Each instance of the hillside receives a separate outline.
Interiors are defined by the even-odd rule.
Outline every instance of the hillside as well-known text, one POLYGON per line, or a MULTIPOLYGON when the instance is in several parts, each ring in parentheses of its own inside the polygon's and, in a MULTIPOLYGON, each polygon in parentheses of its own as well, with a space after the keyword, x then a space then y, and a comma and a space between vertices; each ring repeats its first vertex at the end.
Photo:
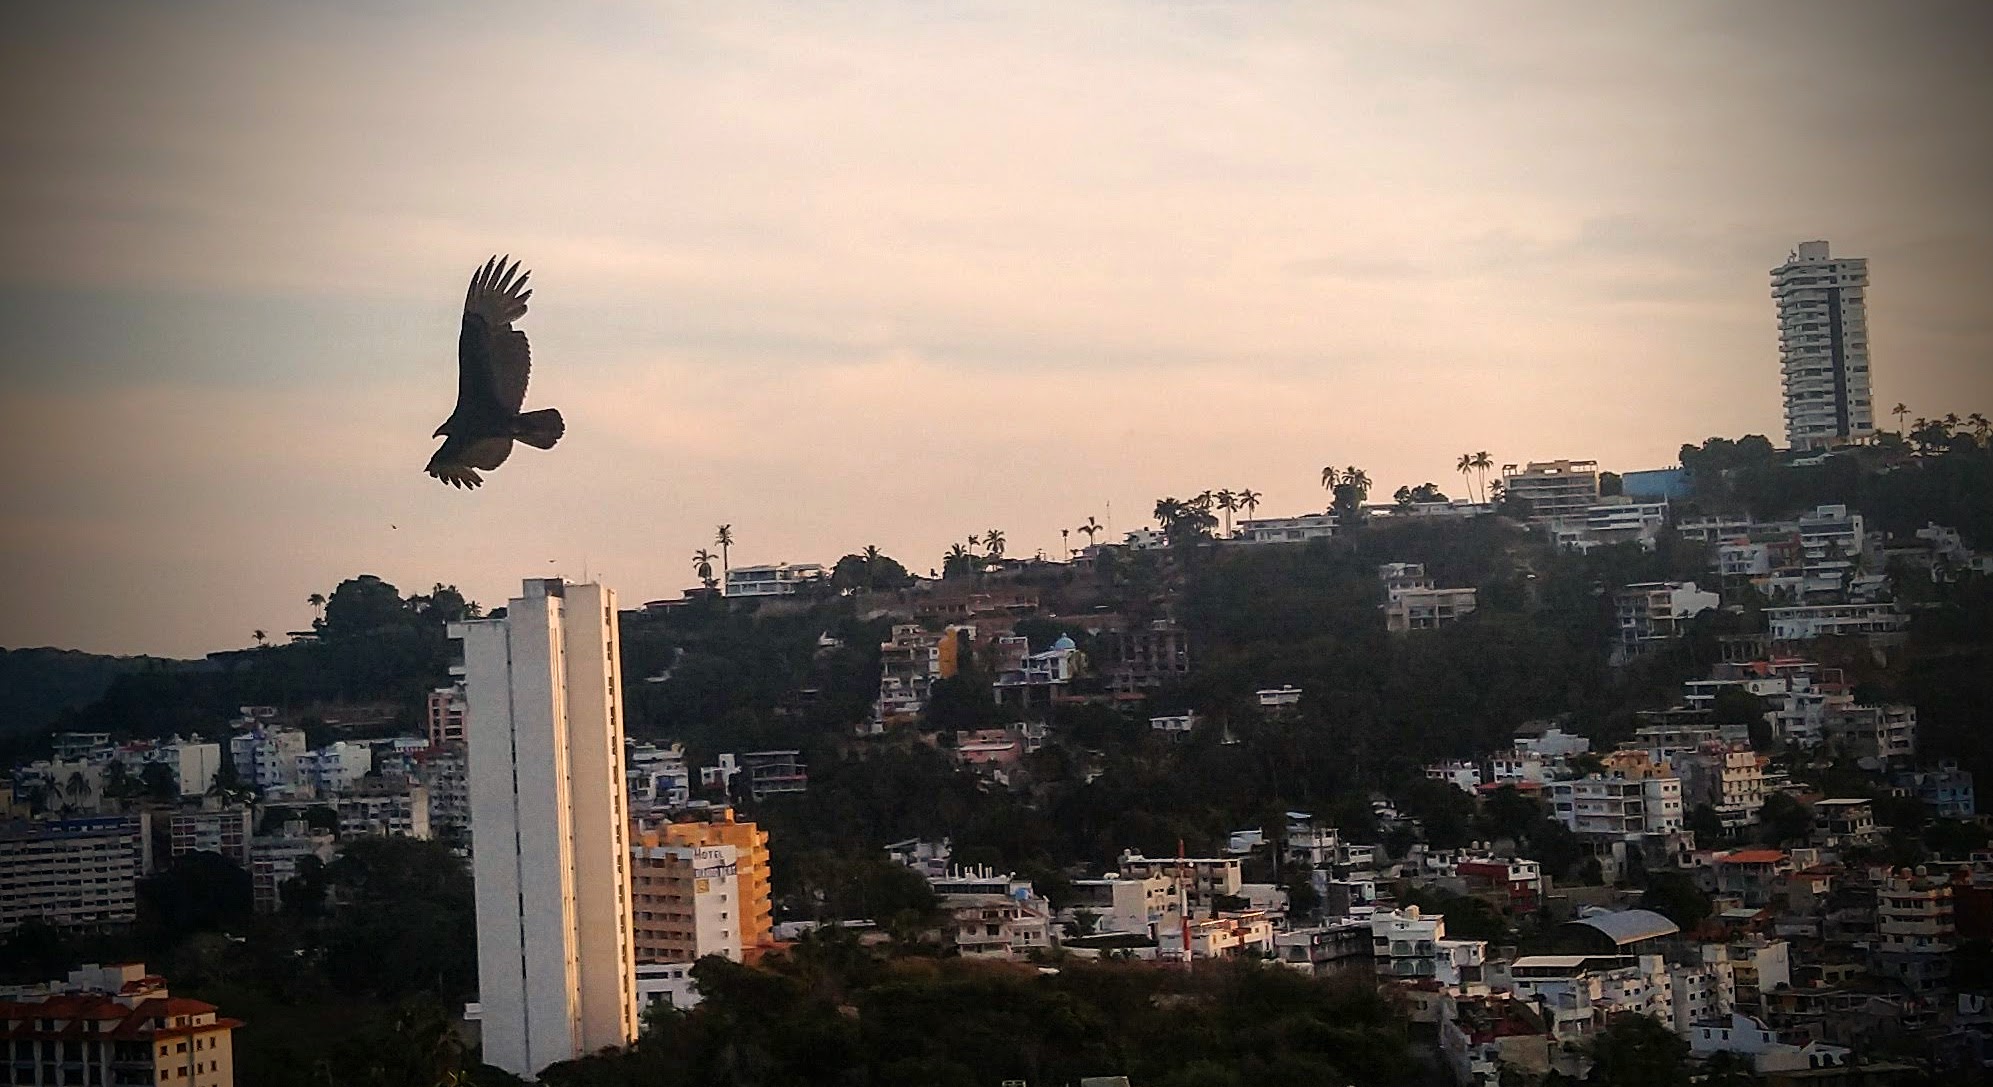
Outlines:
POLYGON ((160 658, 107 656, 47 647, 22 649, 0 649, 0 736, 40 730, 55 722, 64 711, 83 708, 100 698, 118 677, 154 667, 181 663, 160 658))

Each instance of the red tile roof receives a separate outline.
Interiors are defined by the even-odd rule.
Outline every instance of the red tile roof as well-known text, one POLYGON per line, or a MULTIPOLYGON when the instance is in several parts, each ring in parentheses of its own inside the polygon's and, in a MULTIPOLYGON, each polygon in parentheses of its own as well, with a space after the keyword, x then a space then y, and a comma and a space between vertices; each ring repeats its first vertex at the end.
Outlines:
POLYGON ((1786 854, 1780 850, 1770 849, 1749 849, 1735 851, 1716 857, 1716 864, 1770 864, 1786 859, 1786 854))

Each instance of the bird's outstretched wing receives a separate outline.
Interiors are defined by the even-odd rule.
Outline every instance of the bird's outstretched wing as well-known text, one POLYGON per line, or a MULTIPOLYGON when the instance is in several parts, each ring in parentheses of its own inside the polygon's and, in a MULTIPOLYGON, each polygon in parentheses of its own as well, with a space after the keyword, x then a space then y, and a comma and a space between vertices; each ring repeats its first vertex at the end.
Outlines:
POLYGON ((522 407, 530 372, 530 351, 525 334, 509 326, 525 314, 532 291, 525 287, 530 273, 522 273, 516 261, 507 266, 507 258, 494 257, 474 275, 467 290, 460 337, 460 410, 468 400, 481 401, 507 416, 517 414, 522 407))
POLYGON ((450 435, 437 450, 425 468, 426 473, 445 483, 460 488, 475 489, 481 485, 483 478, 466 463, 463 455, 472 442, 450 435))

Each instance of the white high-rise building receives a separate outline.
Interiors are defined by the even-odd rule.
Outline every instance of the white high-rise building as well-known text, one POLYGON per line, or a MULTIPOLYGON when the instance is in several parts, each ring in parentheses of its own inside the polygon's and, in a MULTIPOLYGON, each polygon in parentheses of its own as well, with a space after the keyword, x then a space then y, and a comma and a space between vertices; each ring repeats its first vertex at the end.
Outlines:
POLYGON ((632 1042, 638 1030, 625 782, 619 632, 614 593, 598 585, 529 578, 502 618, 452 624, 449 635, 463 642, 467 702, 469 782, 478 932, 480 1018, 485 1062, 528 1079, 550 1064, 632 1042))
POLYGON ((1874 433, 1874 411, 1870 392, 1869 349, 1864 295, 1868 280, 1866 258, 1833 258, 1827 241, 1801 242, 1785 263, 1771 271, 1772 291, 1778 310, 1787 442, 1795 450, 1820 448, 1868 437, 1874 433))

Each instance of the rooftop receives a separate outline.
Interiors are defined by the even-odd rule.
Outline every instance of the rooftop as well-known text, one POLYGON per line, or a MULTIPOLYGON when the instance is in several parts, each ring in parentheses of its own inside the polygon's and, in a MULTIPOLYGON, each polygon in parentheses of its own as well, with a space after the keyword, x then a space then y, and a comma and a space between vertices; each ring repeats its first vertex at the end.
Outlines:
POLYGON ((1592 927, 1614 941, 1616 945, 1623 946, 1640 941, 1673 935, 1680 931, 1676 924, 1661 914, 1644 908, 1613 912, 1603 911, 1579 918, 1568 924, 1592 927))

